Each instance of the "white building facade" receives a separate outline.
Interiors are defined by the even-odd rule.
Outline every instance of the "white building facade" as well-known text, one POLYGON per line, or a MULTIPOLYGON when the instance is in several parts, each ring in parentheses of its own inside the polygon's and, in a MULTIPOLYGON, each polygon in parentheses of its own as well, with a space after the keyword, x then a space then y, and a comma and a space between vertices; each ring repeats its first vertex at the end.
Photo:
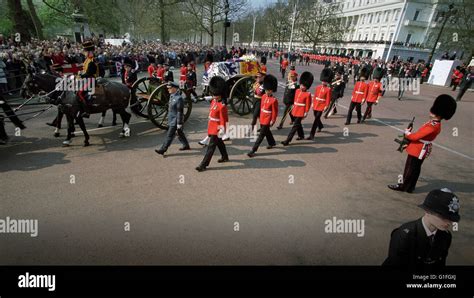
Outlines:
POLYGON ((391 59, 395 56, 405 59, 413 59, 413 61, 424 60, 428 58, 431 49, 427 47, 427 42, 432 30, 440 25, 440 11, 446 10, 446 4, 441 4, 436 0, 333 0, 332 5, 338 5, 342 13, 338 23, 344 34, 341 42, 324 44, 316 48, 323 53, 350 55, 358 57, 369 57, 379 59, 391 59), (394 44, 391 49, 390 46, 393 39, 394 44))

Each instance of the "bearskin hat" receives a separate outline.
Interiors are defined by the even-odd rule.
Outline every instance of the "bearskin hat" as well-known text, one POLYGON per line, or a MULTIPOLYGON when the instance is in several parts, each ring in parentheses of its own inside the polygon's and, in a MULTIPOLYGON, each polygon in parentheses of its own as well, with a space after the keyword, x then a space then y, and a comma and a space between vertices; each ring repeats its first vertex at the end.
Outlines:
POLYGON ((156 60, 154 56, 150 55, 147 56, 149 57, 147 57, 149 61, 150 64, 155 63, 156 63, 156 60))
POLYGON ((307 89, 309 89, 313 83, 314 79, 313 73, 306 71, 302 73, 299 81, 300 83, 300 85, 304 85, 307 89))
POLYGON ((217 76, 213 76, 215 77, 212 77, 209 83, 209 91, 211 95, 218 96, 225 96, 226 90, 226 82, 224 78, 217 76))
POLYGON ((333 73, 330 68, 324 68, 321 73, 320 77, 320 81, 323 82, 331 82, 333 74, 333 73))
POLYGON ((267 63, 267 59, 266 56, 262 56, 260 60, 261 64, 265 64, 264 65, 267 63))
POLYGON ((83 46, 83 50, 86 51, 93 51, 95 50, 95 46, 93 42, 91 41, 86 41, 81 45, 83 46))
POLYGON ((364 67, 360 69, 359 74, 359 78, 364 77, 366 79, 368 78, 369 74, 369 69, 366 67, 364 67))
POLYGON ((432 108, 431 106, 430 112, 435 115, 439 116, 443 119, 450 120, 455 113, 457 105, 455 100, 451 96, 446 94, 442 94, 437 97, 434 102, 432 108))
POLYGON ((128 57, 125 57, 124 59, 124 63, 122 64, 127 65, 133 67, 133 63, 134 64, 132 60, 128 57))
POLYGON ((277 90, 278 82, 275 76, 268 74, 270 75, 266 75, 263 81, 263 88, 266 90, 271 90, 274 92, 278 91, 277 90))
POLYGON ((380 67, 378 67, 373 70, 372 76, 374 79, 381 80, 383 76, 383 69, 380 67))
POLYGON ((340 65, 342 66, 337 66, 335 72, 341 75, 345 74, 344 73, 344 66, 340 65))

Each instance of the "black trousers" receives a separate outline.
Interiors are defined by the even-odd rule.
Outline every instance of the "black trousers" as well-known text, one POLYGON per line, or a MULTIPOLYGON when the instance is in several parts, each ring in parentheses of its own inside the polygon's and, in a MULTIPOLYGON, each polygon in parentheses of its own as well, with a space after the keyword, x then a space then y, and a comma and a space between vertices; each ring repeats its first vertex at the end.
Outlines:
POLYGON ((352 114, 354 109, 355 108, 357 112, 357 117, 359 122, 360 122, 362 117, 361 108, 361 103, 356 103, 351 101, 349 108, 349 109, 346 121, 348 123, 350 123, 352 118, 352 114))
POLYGON ((367 102, 367 107, 363 117, 363 121, 364 120, 368 117, 371 118, 372 114, 372 107, 374 103, 372 102, 367 102))
POLYGON ((21 127, 23 124, 21 120, 17 117, 15 113, 7 102, 1 97, 0 98, 0 102, 4 102, 0 104, 0 106, 13 124, 18 127, 21 127))
POLYGON ((252 130, 255 125, 256 125, 258 118, 259 120, 261 105, 261 99, 255 99, 254 104, 254 108, 253 112, 251 126, 252 124, 252 130))
POLYGON ((324 127, 322 121, 321 122, 321 117, 323 113, 322 111, 315 111, 314 109, 314 117, 315 117, 310 134, 311 137, 314 137, 317 128, 320 129, 321 129, 324 127))
POLYGON ((223 159, 228 159, 228 155, 225 144, 224 144, 223 140, 216 135, 209 135, 209 139, 210 138, 204 158, 201 163, 201 166, 206 167, 209 165, 216 148, 217 146, 219 150, 223 159))
POLYGON ((403 177, 403 182, 401 185, 402 190, 412 192, 415 188, 418 179, 421 172, 421 167, 424 160, 425 159, 421 159, 421 160, 416 157, 409 155, 407 157, 403 177))
POLYGON ((459 89, 458 94, 456 98, 457 101, 461 100, 461 99, 465 93, 469 88, 471 84, 465 83, 465 85, 461 88, 459 89))
POLYGON ((4 117, 0 115, 0 140, 7 141, 8 139, 7 133, 6 133, 4 125, 4 117))
POLYGON ((184 147, 190 146, 189 145, 189 144, 184 133, 183 129, 177 129, 177 126, 170 126, 167 132, 167 136, 165 141, 161 148, 162 149, 166 151, 169 147, 173 141, 177 133, 178 139, 184 147))
POLYGON ((302 123, 302 117, 295 117, 294 123, 292 129, 291 129, 286 141, 286 142, 290 143, 296 133, 298 134, 298 137, 303 138, 304 138, 304 133, 302 123))
POLYGON ((279 125, 278 127, 282 128, 287 116, 289 115, 291 119, 291 122, 294 122, 295 118, 291 113, 290 111, 291 111, 293 104, 285 104, 285 109, 279 125))
POLYGON ((270 125, 261 125, 261 129, 259 134, 254 145, 252 149, 253 152, 255 152, 259 149, 258 148, 265 137, 269 146, 275 146, 276 144, 276 142, 270 129, 270 125))

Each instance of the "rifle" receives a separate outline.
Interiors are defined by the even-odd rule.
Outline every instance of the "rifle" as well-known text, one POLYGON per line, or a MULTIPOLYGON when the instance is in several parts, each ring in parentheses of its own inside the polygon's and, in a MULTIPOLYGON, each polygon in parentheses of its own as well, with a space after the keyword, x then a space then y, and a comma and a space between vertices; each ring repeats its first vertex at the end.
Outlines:
MULTIPOLYGON (((404 150, 405 145, 407 145, 411 142, 405 137, 405 134, 397 136, 400 137, 393 140, 400 145, 399 146, 397 150, 398 151, 402 153, 404 150)), ((413 117, 412 121, 408 124, 407 129, 407 130, 411 130, 413 127, 415 119, 415 117, 413 117)))

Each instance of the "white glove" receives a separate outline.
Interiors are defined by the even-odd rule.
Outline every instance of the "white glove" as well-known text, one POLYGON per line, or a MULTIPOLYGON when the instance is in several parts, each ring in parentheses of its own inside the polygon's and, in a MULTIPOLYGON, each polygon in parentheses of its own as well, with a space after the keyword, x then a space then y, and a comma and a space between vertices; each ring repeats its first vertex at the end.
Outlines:
POLYGON ((405 129, 405 130, 404 134, 407 135, 411 134, 411 130, 409 129, 405 129))
POLYGON ((177 129, 181 129, 183 125, 182 124, 178 124, 177 127, 177 129))
POLYGON ((306 118, 308 113, 306 113, 308 112, 304 113, 304 118, 306 118))

